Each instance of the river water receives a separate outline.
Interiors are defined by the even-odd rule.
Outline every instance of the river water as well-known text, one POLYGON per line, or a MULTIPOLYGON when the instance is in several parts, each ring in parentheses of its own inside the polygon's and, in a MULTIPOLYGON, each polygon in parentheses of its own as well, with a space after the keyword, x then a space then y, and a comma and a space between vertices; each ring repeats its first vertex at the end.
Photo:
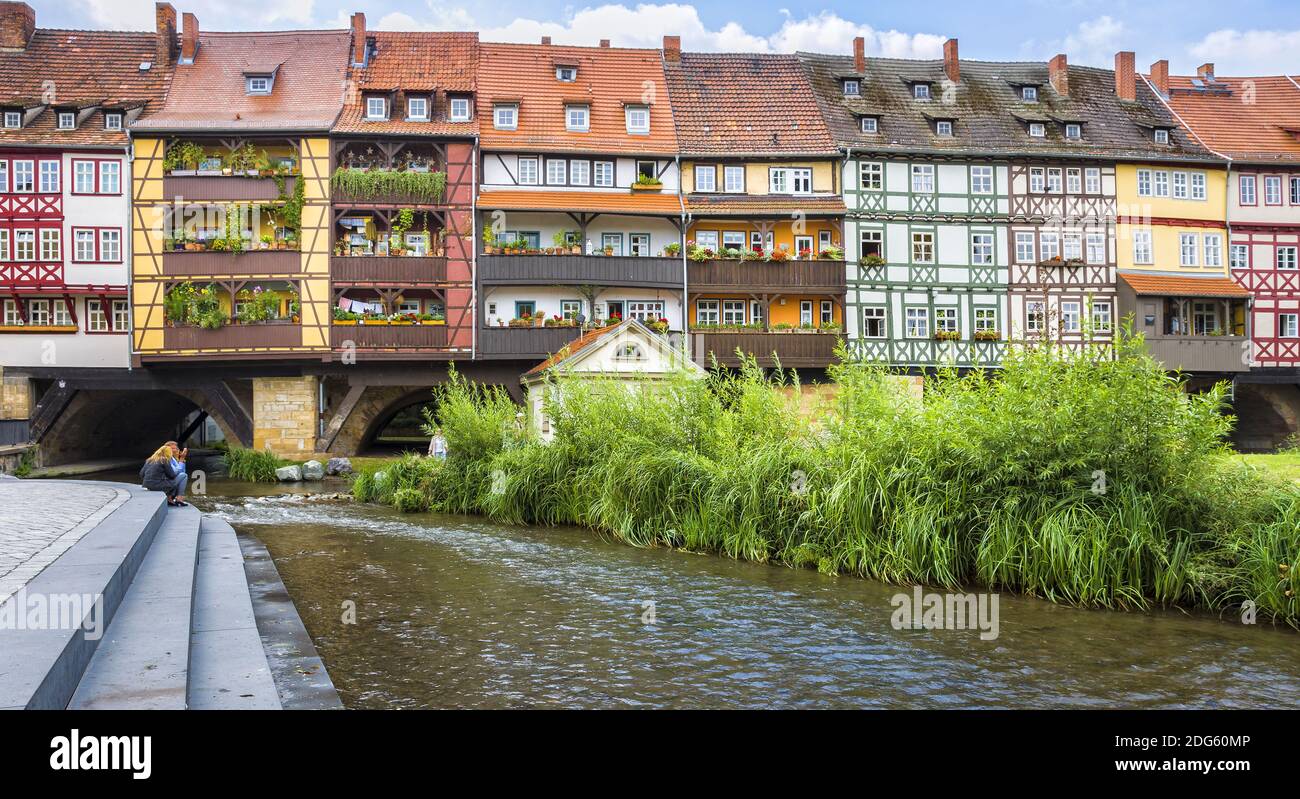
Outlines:
POLYGON ((857 579, 659 549, 636 549, 581 529, 505 526, 470 517, 403 515, 385 508, 283 495, 284 488, 214 481, 197 504, 266 543, 346 705, 352 708, 723 708, 1288 707, 1300 696, 1300 636, 1287 628, 1242 625, 1235 616, 1087 611, 1003 594, 999 602, 999 636, 985 642, 976 630, 894 630, 892 596, 910 590, 857 579), (355 602, 355 620, 344 617, 355 602))

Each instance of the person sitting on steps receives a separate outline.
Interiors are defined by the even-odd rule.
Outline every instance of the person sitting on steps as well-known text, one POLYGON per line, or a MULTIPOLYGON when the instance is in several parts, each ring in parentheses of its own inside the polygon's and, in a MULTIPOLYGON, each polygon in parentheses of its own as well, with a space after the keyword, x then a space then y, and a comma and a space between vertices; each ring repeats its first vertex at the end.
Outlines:
POLYGON ((189 504, 176 498, 183 486, 183 474, 178 474, 171 464, 173 453, 170 447, 164 445, 149 457, 140 471, 141 484, 148 490, 165 492, 167 499, 167 504, 175 508, 189 504))
POLYGON ((188 471, 186 461, 188 453, 188 447, 182 450, 176 441, 168 441, 164 444, 172 451, 171 466, 178 475, 179 492, 177 498, 181 504, 185 504, 185 493, 188 482, 188 471))

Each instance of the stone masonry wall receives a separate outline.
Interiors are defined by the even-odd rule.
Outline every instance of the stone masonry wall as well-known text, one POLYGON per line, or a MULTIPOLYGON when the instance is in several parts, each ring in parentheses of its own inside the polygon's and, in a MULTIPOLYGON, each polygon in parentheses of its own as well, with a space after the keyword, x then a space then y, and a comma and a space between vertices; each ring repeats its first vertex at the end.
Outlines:
POLYGON ((318 379, 314 375, 304 377, 258 378, 253 379, 253 403, 254 449, 268 449, 283 457, 296 457, 314 452, 318 426, 318 379))
POLYGON ((31 381, 25 377, 4 375, 0 366, 0 419, 29 419, 34 405, 34 395, 31 381))

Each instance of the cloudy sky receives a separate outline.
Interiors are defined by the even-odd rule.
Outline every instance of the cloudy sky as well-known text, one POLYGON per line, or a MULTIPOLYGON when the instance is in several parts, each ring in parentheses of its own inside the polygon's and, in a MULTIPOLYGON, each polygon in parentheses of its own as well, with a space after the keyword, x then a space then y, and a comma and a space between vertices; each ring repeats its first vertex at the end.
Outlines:
MULTIPOLYGON (((1213 61, 1221 75, 1300 73, 1300 5, 1294 0, 1235 0, 1231 3, 1182 0, 1099 2, 1095 0, 1022 0, 1015 2, 957 0, 891 1, 869 5, 845 0, 696 0, 692 2, 572 4, 559 0, 497 0, 491 4, 461 0, 171 0, 178 10, 196 13, 204 30, 278 29, 301 27, 344 27, 350 11, 365 11, 370 28, 476 30, 488 41, 535 41, 548 34, 558 43, 593 44, 605 37, 622 46, 658 46, 663 34, 681 34, 684 48, 698 50, 848 52, 853 36, 864 35, 870 53, 894 56, 935 57, 945 37, 959 37, 963 57, 993 60, 1043 60, 1058 52, 1067 52, 1071 62, 1110 66, 1116 49, 1135 49, 1139 66, 1168 57, 1175 72, 1190 72, 1203 61, 1213 61)), ((102 27, 149 29, 153 27, 153 3, 148 0, 26 0, 35 7, 41 27, 102 27)))

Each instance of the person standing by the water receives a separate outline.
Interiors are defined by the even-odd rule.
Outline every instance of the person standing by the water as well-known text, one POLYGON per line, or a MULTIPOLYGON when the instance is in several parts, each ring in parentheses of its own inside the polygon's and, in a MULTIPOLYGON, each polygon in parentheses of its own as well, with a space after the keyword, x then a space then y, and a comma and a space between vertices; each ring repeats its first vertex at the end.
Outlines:
POLYGON ((437 458, 441 460, 446 460, 447 456, 447 442, 440 429, 437 427, 431 439, 428 452, 428 456, 437 458))

